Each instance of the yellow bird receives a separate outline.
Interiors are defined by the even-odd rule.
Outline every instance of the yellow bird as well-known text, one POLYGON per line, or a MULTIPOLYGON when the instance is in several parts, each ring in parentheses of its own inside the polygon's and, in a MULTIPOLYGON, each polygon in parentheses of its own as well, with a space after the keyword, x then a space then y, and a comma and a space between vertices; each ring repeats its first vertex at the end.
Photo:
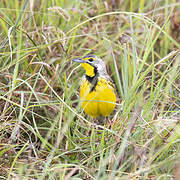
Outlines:
POLYGON ((80 86, 80 94, 81 106, 86 114, 87 114, 92 117, 104 116, 108 116, 111 114, 115 107, 116 100, 116 96, 115 89, 111 81, 111 79, 107 72, 105 64, 102 59, 101 59, 95 55, 88 55, 81 58, 73 59, 72 61, 76 62, 81 64, 81 65, 85 70, 85 76, 84 76, 80 86))

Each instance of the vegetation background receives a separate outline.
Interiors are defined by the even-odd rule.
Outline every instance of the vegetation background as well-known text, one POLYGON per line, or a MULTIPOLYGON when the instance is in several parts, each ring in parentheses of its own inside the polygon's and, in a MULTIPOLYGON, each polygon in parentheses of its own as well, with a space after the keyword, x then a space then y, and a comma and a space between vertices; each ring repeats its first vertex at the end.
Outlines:
POLYGON ((0 5, 0 179, 59 179, 63 180, 94 179, 102 180, 109 179, 178 179, 180 171, 180 82, 180 2, 176 0, 88 0, 84 1, 78 0, 1 0, 0 5), (78 65, 71 62, 73 58, 83 56, 89 53, 96 54, 105 60, 108 71, 116 85, 118 97, 116 109, 112 115, 108 117, 103 125, 85 115, 80 107, 78 95, 80 80, 84 72, 78 65))

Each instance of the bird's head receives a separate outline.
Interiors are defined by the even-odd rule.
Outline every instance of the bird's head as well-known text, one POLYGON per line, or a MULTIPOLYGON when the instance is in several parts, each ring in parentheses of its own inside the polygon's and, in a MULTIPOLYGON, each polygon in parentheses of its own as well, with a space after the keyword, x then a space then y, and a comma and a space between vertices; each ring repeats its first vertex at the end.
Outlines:
POLYGON ((81 58, 77 58, 72 60, 72 61, 80 63, 85 70, 86 72, 86 76, 93 77, 98 73, 98 74, 105 73, 106 73, 106 69, 105 64, 102 59, 101 59, 95 55, 87 55, 81 58))

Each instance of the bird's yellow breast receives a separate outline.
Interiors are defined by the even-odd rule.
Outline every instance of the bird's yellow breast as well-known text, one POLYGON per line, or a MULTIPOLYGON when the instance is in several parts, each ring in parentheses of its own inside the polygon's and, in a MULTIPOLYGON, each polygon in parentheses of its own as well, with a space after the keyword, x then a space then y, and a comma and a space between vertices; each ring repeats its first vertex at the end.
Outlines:
POLYGON ((87 115, 94 117, 100 116, 107 116, 111 114, 115 107, 116 99, 115 90, 109 81, 103 78, 99 77, 98 78, 98 79, 96 87, 92 89, 92 85, 88 80, 84 79, 81 85, 80 90, 80 95, 81 105, 87 115))

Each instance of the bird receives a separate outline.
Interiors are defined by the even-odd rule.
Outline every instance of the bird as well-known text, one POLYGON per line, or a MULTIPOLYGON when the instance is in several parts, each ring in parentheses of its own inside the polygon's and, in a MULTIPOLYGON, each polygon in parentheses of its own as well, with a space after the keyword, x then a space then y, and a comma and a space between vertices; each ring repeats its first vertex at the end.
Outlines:
POLYGON ((72 59, 73 62, 80 63, 82 67, 83 67, 85 71, 85 75, 83 77, 80 86, 80 98, 81 106, 84 112, 88 115, 93 118, 96 118, 100 116, 102 117, 106 117, 110 115, 113 111, 115 109, 116 103, 116 92, 115 87, 110 77, 107 72, 106 67, 106 66, 103 60, 97 56, 93 54, 89 54, 81 58, 78 58, 72 59))

